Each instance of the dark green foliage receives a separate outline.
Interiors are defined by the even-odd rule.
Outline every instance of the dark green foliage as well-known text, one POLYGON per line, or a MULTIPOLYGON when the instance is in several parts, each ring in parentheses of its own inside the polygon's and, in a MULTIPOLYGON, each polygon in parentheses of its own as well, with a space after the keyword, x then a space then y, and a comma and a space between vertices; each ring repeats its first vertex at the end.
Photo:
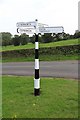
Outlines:
POLYGON ((42 42, 44 43, 48 43, 53 41, 53 36, 52 38, 51 33, 47 33, 47 34, 42 35, 42 42))
MULTIPOLYGON (((24 45, 28 43, 29 42, 33 43, 34 45, 35 41, 35 35, 34 35, 31 37, 29 37, 29 36, 25 34, 21 34, 20 36, 18 35, 14 35, 14 37, 12 37, 12 34, 8 32, 4 32, 0 33, 2 34, 2 43, 1 42, 0 45, 1 43, 3 47, 4 46, 13 45, 15 46, 24 45)), ((80 38, 80 31, 77 30, 74 35, 71 35, 66 33, 62 33, 54 34, 56 33, 50 34, 52 33, 47 33, 38 37, 39 38, 39 42, 43 43, 47 43, 59 41, 72 39, 76 38, 80 38)))
POLYGON ((12 38, 13 44, 14 46, 25 45, 29 42, 29 36, 25 34, 21 34, 20 36, 16 35, 12 38))
POLYGON ((80 38, 80 32, 76 32, 74 35, 74 38, 80 38))
MULTIPOLYGON (((34 44, 35 42, 35 36, 34 34, 31 38, 30 36, 30 41, 28 41, 34 44)), ((38 38, 38 40, 41 44, 43 41, 42 36, 39 35, 38 38)))
POLYGON ((33 37, 30 37, 30 42, 34 44, 35 42, 35 35, 31 36, 33 37))
POLYGON ((19 38, 20 40, 20 44, 22 45, 26 45, 29 41, 29 36, 24 33, 25 34, 21 34, 19 38))
POLYGON ((12 40, 14 46, 19 46, 20 44, 20 37, 17 35, 15 35, 12 40))
MULTIPOLYGON (((80 45, 71 45, 69 46, 64 46, 56 47, 42 48, 39 49, 39 55, 69 55, 80 54, 80 48, 79 50, 80 45)), ((4 51, 3 50, 2 55, 3 59, 5 57, 23 57, 34 56, 34 51, 35 53, 34 49, 23 49, 21 50, 16 50, 8 51, 4 51)))
POLYGON ((66 40, 70 39, 71 38, 70 34, 63 33, 63 39, 66 40))
POLYGON ((12 37, 11 33, 7 32, 3 32, 1 33, 2 35, 2 46, 7 46, 12 44, 12 37))
POLYGON ((79 46, 80 45, 69 45, 71 46, 66 46, 54 47, 55 48, 51 47, 48 48, 44 49, 46 48, 41 48, 40 50, 40 54, 44 54, 45 56, 45 54, 52 55, 50 54, 55 55, 70 55, 71 54, 72 55, 80 53, 79 46))

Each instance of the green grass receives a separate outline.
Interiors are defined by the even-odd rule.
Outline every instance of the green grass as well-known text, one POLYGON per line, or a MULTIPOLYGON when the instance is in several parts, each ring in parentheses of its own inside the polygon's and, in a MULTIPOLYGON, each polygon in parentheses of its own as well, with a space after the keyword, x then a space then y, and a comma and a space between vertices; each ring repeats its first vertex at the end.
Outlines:
POLYGON ((40 44, 40 47, 51 47, 62 46, 75 45, 79 44, 78 41, 78 39, 72 39, 70 40, 65 40, 56 42, 46 43, 47 44, 43 43, 45 44, 40 44))
MULTIPOLYGON (((78 39, 73 39, 69 40, 65 40, 57 42, 45 43, 41 43, 39 44, 40 48, 45 47, 51 47, 62 46, 71 45, 75 45, 79 44, 78 39)), ((30 43, 26 44, 28 45, 16 46, 8 46, 4 47, 3 45, 2 50, 0 47, 0 51, 8 51, 13 50, 26 49, 30 49, 35 47, 34 44, 30 43)))
POLYGON ((71 80, 60 78, 41 78, 41 95, 35 97, 33 94, 33 89, 34 91, 33 84, 34 79, 33 77, 29 77, 9 76, 4 76, 2 77, 3 93, 2 91, 3 103, 2 108, 3 118, 78 118, 78 81, 76 80, 71 80))
MULTIPOLYGON (((79 60, 80 59, 78 55, 76 54, 74 55, 65 55, 67 56, 63 55, 40 55, 39 59, 40 58, 39 60, 42 61, 54 61, 67 60, 79 60)), ((2 62, 30 62, 35 60, 34 56, 30 56, 32 57, 29 56, 27 57, 13 57, 11 58, 7 57, 2 59, 2 62)))

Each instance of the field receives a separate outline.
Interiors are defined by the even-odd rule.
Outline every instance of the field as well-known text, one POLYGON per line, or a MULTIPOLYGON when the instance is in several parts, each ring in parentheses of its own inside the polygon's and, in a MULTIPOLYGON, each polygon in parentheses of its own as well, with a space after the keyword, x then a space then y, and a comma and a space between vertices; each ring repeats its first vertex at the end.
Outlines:
POLYGON ((2 80, 3 90, 2 96, 3 102, 3 106, 2 104, 3 112, 2 110, 3 116, 3 118, 78 118, 78 81, 76 80, 72 80, 60 78, 41 78, 41 95, 35 97, 33 94, 33 79, 35 78, 31 77, 7 76, 3 76, 2 80))
MULTIPOLYGON (((40 48, 45 47, 50 47, 63 46, 71 45, 75 45, 79 44, 78 39, 73 39, 69 40, 65 40, 57 42, 45 43, 40 43, 39 46, 40 48)), ((13 50, 26 49, 30 49, 35 47, 35 45, 31 43, 26 44, 28 45, 16 46, 8 46, 4 47, 3 45, 2 49, 0 46, 0 51, 8 51, 13 50)))

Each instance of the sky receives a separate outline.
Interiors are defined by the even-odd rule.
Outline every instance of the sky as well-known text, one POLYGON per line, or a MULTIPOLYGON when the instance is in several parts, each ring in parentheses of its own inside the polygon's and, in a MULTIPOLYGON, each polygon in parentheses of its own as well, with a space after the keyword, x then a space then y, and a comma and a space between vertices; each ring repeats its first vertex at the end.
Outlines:
POLYGON ((64 32, 71 34, 73 34, 76 32, 74 31, 78 29, 78 4, 79 0, 0 0, 0 32, 9 32, 14 35, 17 34, 16 28, 17 30, 16 23, 19 22, 26 22, 35 21, 35 19, 38 19, 38 22, 41 23, 48 24, 50 26, 63 26, 64 28, 64 32))

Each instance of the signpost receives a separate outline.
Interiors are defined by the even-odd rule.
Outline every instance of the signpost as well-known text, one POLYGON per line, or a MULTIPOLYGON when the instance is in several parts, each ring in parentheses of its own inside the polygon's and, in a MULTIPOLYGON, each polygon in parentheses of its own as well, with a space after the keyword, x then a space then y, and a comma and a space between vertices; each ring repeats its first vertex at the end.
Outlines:
POLYGON ((39 24, 37 18, 35 21, 29 22, 19 22, 15 25, 17 25, 17 31, 18 33, 22 33, 35 34, 35 71, 34 86, 34 95, 36 96, 40 95, 40 85, 39 70, 39 57, 38 48, 39 50, 38 41, 38 34, 41 33, 41 34, 46 33, 57 33, 55 34, 59 33, 63 33, 64 32, 64 28, 62 26, 56 27, 48 27, 48 25, 40 23, 39 24))

